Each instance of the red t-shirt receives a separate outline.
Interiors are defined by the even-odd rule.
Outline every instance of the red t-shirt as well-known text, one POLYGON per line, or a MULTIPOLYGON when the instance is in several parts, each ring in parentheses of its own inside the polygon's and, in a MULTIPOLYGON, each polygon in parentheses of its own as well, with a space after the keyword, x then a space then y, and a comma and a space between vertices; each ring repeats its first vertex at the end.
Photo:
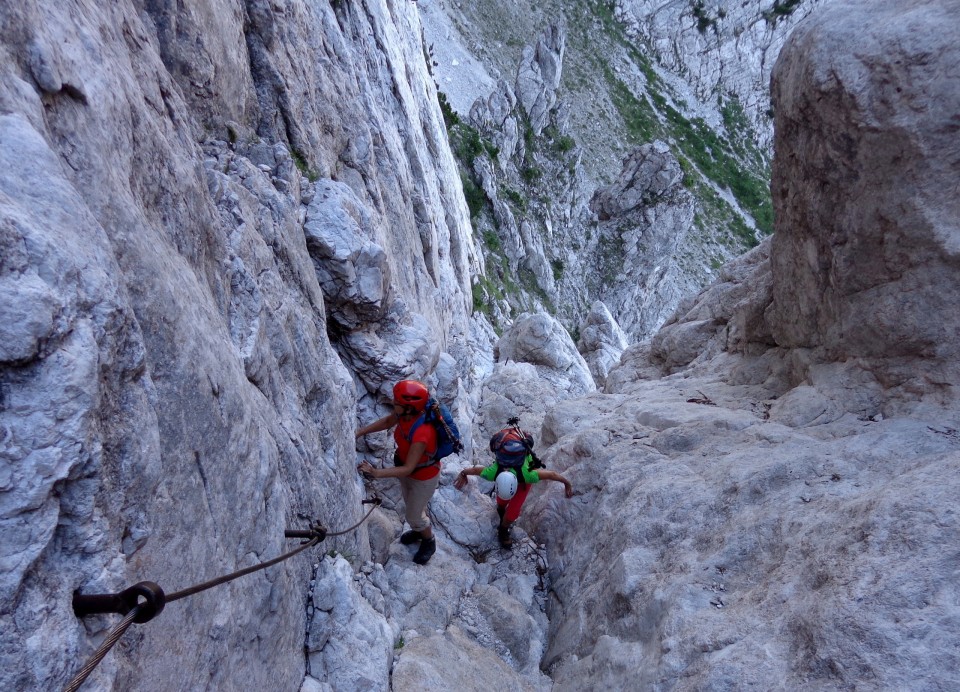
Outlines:
MULTIPOLYGON (((397 447, 397 456, 402 463, 406 462, 409 449, 413 443, 420 442, 426 444, 425 455, 417 462, 424 465, 437 450, 437 436, 434 427, 427 423, 422 423, 413 434, 412 440, 408 442, 407 437, 417 418, 407 420, 401 418, 394 430, 394 437, 397 447)), ((440 462, 415 470, 409 477, 418 480, 426 480, 432 478, 440 473, 440 462)))

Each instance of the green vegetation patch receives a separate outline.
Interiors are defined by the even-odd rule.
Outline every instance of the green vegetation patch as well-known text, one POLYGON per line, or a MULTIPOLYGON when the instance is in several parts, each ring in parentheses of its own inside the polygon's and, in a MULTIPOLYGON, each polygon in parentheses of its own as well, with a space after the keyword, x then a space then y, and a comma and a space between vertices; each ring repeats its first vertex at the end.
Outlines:
POLYGON ((492 252, 499 252, 501 249, 501 242, 499 237, 493 229, 489 229, 484 231, 482 235, 483 241, 487 248, 492 252))
POLYGON ((438 101, 447 129, 450 146, 458 165, 464 194, 470 213, 471 219, 475 220, 480 216, 488 201, 473 171, 473 163, 478 157, 486 156, 495 161, 499 153, 498 149, 484 138, 477 129, 463 122, 452 108, 445 94, 438 91, 438 101))
POLYGON ((708 221, 715 226, 726 227, 730 234, 730 240, 729 247, 735 251, 743 247, 752 248, 758 244, 757 234, 744 222, 742 217, 721 197, 705 182, 701 180, 697 184, 694 192, 701 203, 701 211, 706 220, 698 212, 694 222, 696 227, 702 230, 708 221))
POLYGON ((540 285, 534 273, 530 269, 525 266, 521 265, 518 271, 518 278, 520 283, 528 295, 536 295, 539 299, 549 314, 556 314, 556 309, 551 299, 540 285))
POLYGON ((684 185, 689 189, 693 189, 696 172, 691 163, 705 176, 721 187, 730 189, 742 208, 752 215, 759 229, 767 235, 773 231, 772 204, 769 189, 769 169, 758 149, 752 143, 749 124, 741 106, 733 99, 726 101, 725 122, 729 121, 728 130, 740 134, 733 141, 719 134, 700 118, 689 119, 671 105, 665 97, 655 88, 657 84, 649 82, 644 97, 639 98, 609 69, 606 74, 613 101, 625 122, 629 137, 639 144, 659 139, 673 140, 677 156, 684 171, 684 185))
POLYGON ((562 259, 552 259, 550 263, 554 279, 557 283, 561 281, 565 267, 565 265, 562 259))
POLYGON ((464 194, 470 213, 471 219, 476 218, 482 211, 487 201, 486 195, 469 174, 463 171, 460 174, 464 194))
POLYGON ((612 101, 617 108, 626 126, 629 137, 636 142, 649 142, 656 138, 661 129, 656 112, 650 103, 645 99, 638 99, 624 83, 613 74, 612 70, 606 67, 605 72, 609 87, 612 101))
POLYGON ((695 0, 692 5, 693 15, 697 22, 697 28, 700 33, 704 33, 711 27, 715 29, 716 20, 710 17, 706 10, 703 0, 695 0))
POLYGON ((523 213, 527 211, 527 199, 519 192, 505 185, 501 189, 502 194, 518 212, 523 213))
POLYGON ((320 177, 318 172, 310 167, 304 154, 300 151, 294 148, 291 152, 291 157, 295 165, 302 174, 312 182, 316 182, 320 177))
MULTIPOLYGON (((443 92, 438 91, 438 101, 443 117, 445 125, 448 130, 455 125, 460 123, 460 119, 450 104, 446 96, 443 92)), ((429 58, 427 62, 429 65, 429 58)))
POLYGON ((575 141, 570 135, 562 135, 555 140, 554 141, 554 146, 559 153, 566 153, 572 150, 575 146, 575 141))
POLYGON ((572 150, 576 145, 574 138, 568 135, 561 134, 555 126, 551 124, 544 128, 543 135, 551 145, 554 152, 559 154, 563 154, 572 150))
POLYGON ((762 14, 768 22, 775 23, 781 19, 791 15, 797 8, 801 4, 802 0, 775 0, 773 6, 767 11, 762 14))
POLYGON ((543 174, 541 169, 536 166, 528 165, 523 168, 520 172, 521 178, 528 184, 532 184, 541 179, 543 174))
POLYGON ((499 153, 497 148, 483 139, 478 130, 462 122, 454 125, 448 129, 451 147, 458 161, 466 167, 471 168, 474 159, 485 154, 495 161, 499 153))

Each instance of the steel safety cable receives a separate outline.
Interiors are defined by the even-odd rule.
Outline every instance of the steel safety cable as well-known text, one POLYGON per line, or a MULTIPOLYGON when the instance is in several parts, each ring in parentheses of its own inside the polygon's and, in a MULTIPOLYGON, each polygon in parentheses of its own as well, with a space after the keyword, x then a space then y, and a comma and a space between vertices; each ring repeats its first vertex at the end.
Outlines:
POLYGON ((134 621, 141 609, 138 604, 116 625, 101 645, 68 685, 64 688, 64 692, 76 692, 87 678, 134 621))
POLYGON ((321 535, 314 535, 309 541, 294 549, 269 561, 257 564, 243 569, 170 594, 165 597, 167 603, 187 597, 273 565, 285 560, 317 544, 326 537, 343 535, 356 529, 371 515, 379 503, 374 501, 371 508, 361 520, 349 528, 335 532, 325 532, 321 535))
POLYGON ((307 531, 289 530, 285 532, 285 537, 308 539, 300 546, 268 561, 257 564, 167 595, 157 585, 150 582, 142 582, 119 594, 86 596, 75 594, 74 609, 78 616, 107 612, 125 612, 125 617, 118 623, 105 640, 65 689, 64 692, 76 692, 90 674, 133 623, 143 614, 141 622, 146 622, 163 609, 165 603, 182 599, 282 562, 320 543, 328 536, 340 536, 355 530, 367 520, 383 501, 377 496, 370 500, 363 501, 372 505, 365 515, 352 526, 337 532, 329 532, 317 522, 307 531), (132 598, 147 597, 153 600, 149 603, 135 603, 128 612, 124 609, 115 610, 118 597, 129 596, 135 594, 132 598), (101 605, 94 605, 84 610, 78 609, 78 599, 81 603, 85 597, 91 601, 107 600, 112 603, 104 609, 101 605))
POLYGON ((283 561, 319 543, 321 538, 316 536, 307 542, 292 550, 268 561, 257 564, 214 579, 209 580, 185 589, 168 594, 165 599, 167 603, 191 596, 219 585, 266 568, 283 561))

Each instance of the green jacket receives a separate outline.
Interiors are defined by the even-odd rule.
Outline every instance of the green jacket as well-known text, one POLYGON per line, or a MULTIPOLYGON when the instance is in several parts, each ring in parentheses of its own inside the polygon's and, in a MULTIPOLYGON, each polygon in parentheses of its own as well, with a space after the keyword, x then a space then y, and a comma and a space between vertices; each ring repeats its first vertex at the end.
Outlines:
MULTIPOLYGON (((529 454, 525 459, 523 464, 520 470, 523 475, 523 480, 527 483, 536 483, 540 481, 539 474, 535 471, 529 469, 529 465, 532 459, 529 454)), ((498 465, 496 462, 484 468, 480 473, 480 477, 488 481, 495 481, 498 473, 498 465)), ((505 468, 504 470, 513 472, 516 476, 516 469, 511 469, 505 468)))

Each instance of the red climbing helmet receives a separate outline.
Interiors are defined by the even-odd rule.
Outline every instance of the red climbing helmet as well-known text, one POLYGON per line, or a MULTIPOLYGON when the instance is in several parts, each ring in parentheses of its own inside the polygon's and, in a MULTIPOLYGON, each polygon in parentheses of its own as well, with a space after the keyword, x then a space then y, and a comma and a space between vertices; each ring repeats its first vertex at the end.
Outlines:
POLYGON ((393 393, 394 402, 407 406, 419 412, 425 411, 429 395, 427 387, 419 381, 411 380, 404 380, 399 382, 394 386, 393 393))

